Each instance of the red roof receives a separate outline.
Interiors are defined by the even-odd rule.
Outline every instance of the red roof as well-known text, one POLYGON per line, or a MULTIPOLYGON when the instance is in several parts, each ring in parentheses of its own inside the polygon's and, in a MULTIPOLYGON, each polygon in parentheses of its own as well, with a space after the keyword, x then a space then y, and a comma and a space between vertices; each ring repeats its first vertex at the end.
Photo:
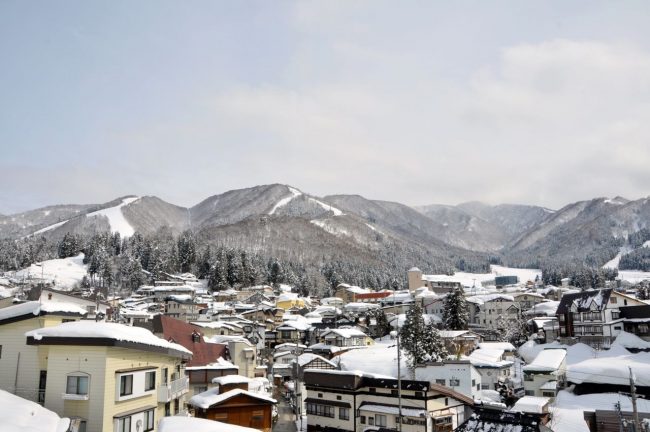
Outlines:
POLYGON ((393 294, 390 292, 373 292, 371 293, 364 293, 356 294, 356 299, 367 299, 384 298, 389 296, 393 294))
POLYGON ((187 366, 203 366, 214 362, 220 357, 226 359, 229 357, 226 344, 205 343, 203 339, 203 334, 200 327, 185 322, 165 315, 156 315, 153 320, 153 332, 159 335, 162 334, 163 338, 169 341, 171 340, 193 352, 192 360, 188 362, 187 366), (198 333, 201 337, 193 339, 192 333, 198 333))

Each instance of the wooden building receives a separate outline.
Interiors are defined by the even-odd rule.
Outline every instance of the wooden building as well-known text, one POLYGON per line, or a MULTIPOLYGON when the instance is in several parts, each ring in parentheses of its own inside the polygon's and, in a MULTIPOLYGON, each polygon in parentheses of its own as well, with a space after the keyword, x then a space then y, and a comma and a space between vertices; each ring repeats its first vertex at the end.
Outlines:
POLYGON ((195 408, 195 417, 207 419, 235 425, 253 428, 266 432, 272 432, 272 409, 276 401, 266 396, 239 388, 235 388, 221 393, 223 385, 193 396, 188 403, 195 408))

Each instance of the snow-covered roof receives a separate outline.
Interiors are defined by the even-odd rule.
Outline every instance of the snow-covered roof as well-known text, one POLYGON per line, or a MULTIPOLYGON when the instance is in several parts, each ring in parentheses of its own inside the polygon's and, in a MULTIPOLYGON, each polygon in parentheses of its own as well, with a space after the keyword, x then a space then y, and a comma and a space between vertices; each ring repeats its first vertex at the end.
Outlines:
POLYGON ((148 330, 140 327, 134 327, 116 323, 88 321, 67 322, 56 326, 37 329, 26 333, 26 337, 32 337, 36 340, 41 340, 48 337, 91 338, 111 339, 119 341, 129 342, 168 349, 191 355, 193 353, 181 345, 169 342, 156 336, 148 330))
POLYGON ((43 304, 37 301, 31 301, 24 303, 18 304, 0 309, 0 321, 7 319, 18 317, 31 314, 35 316, 42 314, 52 314, 56 315, 57 313, 68 314, 75 314, 80 316, 87 315, 87 310, 73 303, 57 302, 47 302, 43 304))
POLYGON ((208 369, 212 370, 235 369, 239 370, 239 367, 221 357, 219 357, 216 361, 206 365, 196 366, 190 366, 186 367, 186 370, 201 370, 208 369))
POLYGON ((548 406, 550 401, 551 400, 547 397, 524 396, 515 403, 511 410, 512 411, 530 413, 538 414, 542 414, 548 411, 548 406))
POLYGON ((483 342, 479 343, 478 347, 482 349, 493 349, 507 351, 516 351, 516 349, 511 343, 507 342, 483 342))
POLYGON ((322 333, 321 337, 327 338, 329 335, 334 334, 346 339, 354 337, 366 337, 367 335, 361 331, 356 329, 331 329, 322 333))
POLYGON ((546 349, 540 352, 531 363, 523 367, 523 371, 529 371, 552 372, 557 371, 565 360, 567 354, 566 349, 559 348, 555 349, 546 349))
POLYGON ((55 413, 34 402, 22 398, 0 389, 0 418, 2 422, 2 432, 67 432, 71 421, 67 418, 61 418, 55 413))
POLYGON ((541 390, 556 390, 557 388, 557 381, 553 380, 552 381, 548 381, 538 388, 541 390))
POLYGON ((331 362, 331 361, 326 359, 321 356, 315 354, 309 353, 304 353, 297 357, 297 362, 301 368, 302 367, 303 367, 311 362, 315 360, 320 360, 332 366, 332 367, 336 367, 335 363, 331 362))
POLYGON ((219 387, 216 387, 195 395, 189 400, 189 404, 199 408, 207 409, 212 406, 223 402, 236 396, 243 395, 248 396, 252 398, 257 399, 275 404, 276 400, 258 393, 253 393, 246 390, 238 389, 234 389, 223 393, 219 393, 219 387))
POLYGON ((478 295, 467 297, 467 301, 481 305, 487 302, 498 300, 509 301, 513 302, 514 300, 513 296, 504 294, 481 294, 483 295, 478 295))
POLYGON ((644 340, 634 334, 622 331, 616 338, 613 344, 619 345, 627 349, 633 349, 646 350, 650 349, 650 342, 644 340))
POLYGON ((501 349, 491 349, 479 348, 471 353, 468 357, 472 366, 486 368, 497 368, 510 367, 513 363, 510 361, 502 360, 505 351, 501 349))
POLYGON ((213 384, 223 385, 250 383, 251 379, 245 376, 237 375, 227 375, 225 376, 217 377, 211 380, 213 384))
POLYGON ((298 300, 300 296, 296 293, 287 292, 283 292, 282 294, 278 296, 276 300, 278 302, 291 301, 298 300))
POLYGON ((170 416, 168 417, 163 417, 160 421, 158 427, 158 432, 185 432, 189 431, 196 432, 258 432, 260 430, 217 421, 193 417, 177 416, 170 416))

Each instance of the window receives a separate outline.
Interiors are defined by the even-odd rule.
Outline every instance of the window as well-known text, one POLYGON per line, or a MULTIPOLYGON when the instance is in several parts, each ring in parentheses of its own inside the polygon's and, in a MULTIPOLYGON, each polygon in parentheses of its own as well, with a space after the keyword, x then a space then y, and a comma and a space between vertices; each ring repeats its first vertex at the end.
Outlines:
MULTIPOLYGON (((168 383, 168 368, 163 368, 162 371, 162 384, 165 385, 168 383)), ((190 373, 190 378, 191 376, 193 371, 191 372, 190 373)))
POLYGON ((60 322, 64 323, 70 322, 74 322, 77 320, 73 319, 62 319, 63 320, 60 322))
POLYGON ((312 403, 307 403, 307 414, 309 414, 326 417, 335 418, 335 409, 331 406, 312 403))
POLYGON ((525 390, 525 395, 528 396, 534 396, 534 391, 532 390, 525 390))
POLYGON ((549 397, 554 398, 556 396, 555 393, 556 392, 548 391, 543 391, 542 394, 543 397, 549 397))
POLYGON ((291 331, 283 331, 285 330, 281 331, 281 338, 286 339, 290 339, 291 337, 291 331))
POLYGON ((156 389, 155 388, 156 372, 154 371, 150 371, 152 372, 146 372, 145 379, 145 391, 148 391, 156 389))
POLYGON ((152 410, 145 411, 144 414, 144 432, 151 431, 154 429, 154 417, 155 413, 154 409, 150 409, 152 410))
POLYGON ((323 394, 322 393, 318 393, 318 398, 322 398, 323 396, 323 394))
POLYGON ((471 384, 473 388, 476 384, 475 381, 475 379, 472 379, 472 384, 471 384))
POLYGON ((78 432, 86 432, 87 428, 87 421, 85 420, 81 420, 79 423, 79 427, 78 432))
POLYGON ((362 424, 366 424, 366 416, 360 416, 360 423, 362 424))
POLYGON ((165 411, 165 416, 167 417, 171 415, 171 406, 170 402, 167 402, 164 407, 165 411))
POLYGON ((648 333, 649 326, 646 324, 640 324, 638 327, 638 332, 644 334, 644 333, 648 333))
POLYGON ((339 395, 337 395, 336 398, 337 400, 341 400, 343 398, 339 395))
POLYGON ((620 312, 618 311, 612 311, 611 313, 613 321, 614 320, 619 319, 620 317, 620 312))
POLYGON ((391 395, 394 396, 398 396, 398 390, 391 390, 391 395))
POLYGON ((2 357, 2 345, 0 345, 0 360, 2 357))
POLYGON ((88 376, 68 376, 67 379, 66 390, 66 394, 84 395, 88 395, 88 376))
POLYGON ((369 392, 372 393, 376 393, 376 388, 371 388, 373 387, 369 388, 369 392))
POLYGON ((133 391, 133 375, 124 375, 120 377, 120 396, 132 395, 133 391))
POLYGON ((460 380, 458 379, 450 379, 450 386, 460 386, 460 380))
POLYGON ((339 407, 339 419, 344 420, 349 420, 349 408, 345 408, 341 407, 340 409, 339 407))
POLYGON ((386 415, 375 414, 375 424, 376 426, 385 427, 387 423, 386 422, 386 415))
POLYGON ((481 389, 484 390, 489 390, 489 384, 484 384, 482 382, 481 386, 481 389))
POLYGON ((131 417, 126 417, 118 419, 118 432, 131 432, 131 417))
POLYGON ((524 374, 524 381, 533 381, 534 379, 533 375, 531 374, 524 374))
POLYGON ((610 303, 615 304, 617 303, 617 298, 615 297, 610 297, 610 303))
POLYGON ((436 379, 436 384, 445 386, 446 384, 446 380, 444 379, 436 379))
POLYGON ((424 397, 423 396, 423 392, 419 391, 416 391, 415 393, 415 397, 418 398, 424 397))
POLYGON ((370 416, 368 418, 368 423, 369 425, 373 425, 374 427, 374 417, 370 416))

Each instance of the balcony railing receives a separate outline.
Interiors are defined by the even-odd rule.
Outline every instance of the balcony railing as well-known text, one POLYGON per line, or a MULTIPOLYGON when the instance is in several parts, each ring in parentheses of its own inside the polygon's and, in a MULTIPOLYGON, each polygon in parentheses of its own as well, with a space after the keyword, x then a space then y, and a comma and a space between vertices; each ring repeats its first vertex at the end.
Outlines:
POLYGON ((161 384, 161 385, 158 391, 158 402, 165 403, 177 398, 189 391, 189 377, 184 377, 179 379, 172 381, 166 384, 161 384))
POLYGON ((62 399, 65 400, 69 400, 82 401, 89 400, 89 395, 87 394, 77 394, 63 393, 62 395, 62 399))

